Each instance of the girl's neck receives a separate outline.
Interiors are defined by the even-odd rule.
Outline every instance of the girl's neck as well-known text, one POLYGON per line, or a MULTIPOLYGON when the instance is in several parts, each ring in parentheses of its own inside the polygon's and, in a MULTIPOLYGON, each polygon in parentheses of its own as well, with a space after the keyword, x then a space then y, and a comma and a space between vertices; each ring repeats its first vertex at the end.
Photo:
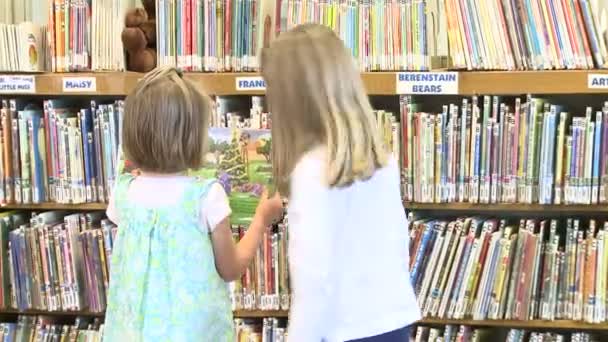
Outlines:
POLYGON ((185 171, 181 172, 171 173, 161 173, 146 171, 140 171, 140 176, 147 177, 181 177, 186 176, 186 172, 185 171))

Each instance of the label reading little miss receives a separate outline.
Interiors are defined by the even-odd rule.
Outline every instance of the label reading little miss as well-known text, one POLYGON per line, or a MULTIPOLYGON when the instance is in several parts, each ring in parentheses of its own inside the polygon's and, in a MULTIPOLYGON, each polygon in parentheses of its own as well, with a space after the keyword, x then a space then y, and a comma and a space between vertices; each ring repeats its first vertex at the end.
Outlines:
POLYGON ((396 74, 396 90, 397 94, 420 94, 435 95, 440 94, 453 95, 458 94, 458 72, 403 72, 396 74))
POLYGON ((265 91, 266 89, 264 79, 260 76, 254 76, 250 77, 236 77, 236 91, 265 91))
POLYGON ((96 92, 96 77, 65 77, 62 79, 63 87, 63 92, 96 92))
POLYGON ((0 75, 0 94, 8 94, 31 93, 36 93, 35 75, 0 75))

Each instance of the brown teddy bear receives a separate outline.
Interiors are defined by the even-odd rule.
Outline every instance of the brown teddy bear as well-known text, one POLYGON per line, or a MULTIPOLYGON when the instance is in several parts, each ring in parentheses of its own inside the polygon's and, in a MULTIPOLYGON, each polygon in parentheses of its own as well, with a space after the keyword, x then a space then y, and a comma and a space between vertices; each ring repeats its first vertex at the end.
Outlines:
POLYGON ((135 8, 128 11, 125 18, 125 25, 121 37, 124 47, 127 53, 127 69, 130 71, 143 72, 147 72, 155 68, 157 63, 156 58, 156 33, 155 10, 155 0, 142 0, 143 8, 135 8))

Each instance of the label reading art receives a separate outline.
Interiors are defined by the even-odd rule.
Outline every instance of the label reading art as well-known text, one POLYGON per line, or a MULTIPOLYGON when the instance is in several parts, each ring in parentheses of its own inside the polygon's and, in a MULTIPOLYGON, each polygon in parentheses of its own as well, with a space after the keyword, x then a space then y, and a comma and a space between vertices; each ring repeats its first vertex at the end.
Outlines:
POLYGON ((96 92, 96 77, 65 77, 62 79, 63 87, 63 92, 96 92))
POLYGON ((36 92, 35 75, 2 75, 0 78, 0 94, 32 93, 36 92))
POLYGON ((608 74, 589 74, 588 77, 588 88, 591 89, 608 89, 608 74))
POLYGON ((236 91, 264 91, 266 88, 264 80, 261 76, 256 76, 252 77, 236 77, 236 91))
POLYGON ((403 72, 396 74, 396 90, 397 94, 442 94, 451 95, 458 94, 458 72, 403 72))

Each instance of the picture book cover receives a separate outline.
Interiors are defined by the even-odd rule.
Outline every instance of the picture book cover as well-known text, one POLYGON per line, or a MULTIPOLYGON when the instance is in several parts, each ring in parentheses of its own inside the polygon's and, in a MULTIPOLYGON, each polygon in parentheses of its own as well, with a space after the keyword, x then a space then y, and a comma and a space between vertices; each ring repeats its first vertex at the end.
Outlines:
POLYGON ((217 179, 224 188, 229 198, 232 211, 231 224, 249 224, 253 218, 260 197, 265 186, 271 184, 272 173, 271 162, 271 130, 255 129, 246 129, 214 127, 209 129, 209 147, 204 166, 201 170, 190 172, 194 175, 217 179))

